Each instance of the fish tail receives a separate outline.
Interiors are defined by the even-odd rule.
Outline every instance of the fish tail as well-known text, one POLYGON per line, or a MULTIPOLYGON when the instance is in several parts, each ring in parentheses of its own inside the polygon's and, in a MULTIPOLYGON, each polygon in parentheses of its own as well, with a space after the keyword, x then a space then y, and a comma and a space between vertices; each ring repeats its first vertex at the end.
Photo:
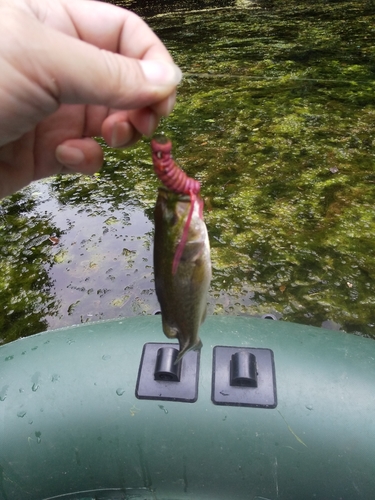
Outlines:
POLYGON ((189 351, 192 350, 196 351, 201 349, 203 346, 203 344, 201 340, 199 338, 198 342, 191 346, 192 345, 187 344, 181 349, 180 350, 178 355, 174 364, 178 364, 181 360, 184 355, 189 351))

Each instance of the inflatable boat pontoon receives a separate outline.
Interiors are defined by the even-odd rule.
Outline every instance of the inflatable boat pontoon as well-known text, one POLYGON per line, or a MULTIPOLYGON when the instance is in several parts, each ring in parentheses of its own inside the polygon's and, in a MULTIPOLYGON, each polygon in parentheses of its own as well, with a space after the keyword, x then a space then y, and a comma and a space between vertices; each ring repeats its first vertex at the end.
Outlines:
POLYGON ((144 316, 134 318, 82 325, 34 335, 0 347, 0 500, 86 499, 199 500, 308 500, 375 499, 375 341, 343 333, 283 322, 243 317, 209 316, 200 331, 204 346, 200 353, 189 352, 178 367, 174 364, 176 344, 165 342, 159 316, 144 316))

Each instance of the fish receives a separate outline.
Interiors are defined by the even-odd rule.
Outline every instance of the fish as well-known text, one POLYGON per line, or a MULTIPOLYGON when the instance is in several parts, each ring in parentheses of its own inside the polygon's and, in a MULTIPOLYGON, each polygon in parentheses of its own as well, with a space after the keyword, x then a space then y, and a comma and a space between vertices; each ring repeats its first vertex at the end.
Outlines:
POLYGON ((199 329, 206 317, 208 293, 212 275, 209 240, 206 226, 203 219, 203 201, 199 194, 190 195, 173 192, 167 188, 160 186, 154 213, 155 219, 154 250, 154 269, 156 294, 161 307, 162 325, 164 334, 169 338, 179 339, 180 350, 175 363, 178 363, 189 350, 198 350, 203 346, 199 336, 199 329))

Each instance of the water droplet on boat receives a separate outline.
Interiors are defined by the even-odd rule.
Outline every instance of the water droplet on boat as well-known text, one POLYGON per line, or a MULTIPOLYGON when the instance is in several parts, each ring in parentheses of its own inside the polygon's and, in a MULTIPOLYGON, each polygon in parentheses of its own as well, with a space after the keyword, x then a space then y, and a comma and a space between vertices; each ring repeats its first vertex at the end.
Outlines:
POLYGON ((37 443, 40 444, 41 442, 41 433, 40 431, 36 431, 35 434, 35 435, 37 439, 37 443))
POLYGON ((32 385, 32 391, 35 392, 38 390, 39 386, 39 384, 35 383, 32 385))
POLYGON ((22 410, 17 413, 17 417, 23 418, 26 414, 26 411, 24 410, 22 410))
POLYGON ((312 409, 313 411, 313 406, 311 405, 305 405, 305 408, 311 411, 312 409))
POLYGON ((102 358, 103 360, 107 360, 111 358, 111 356, 109 355, 103 355, 102 358))
POLYGON ((5 400, 7 396, 7 391, 9 387, 9 385, 7 385, 3 387, 0 392, 0 401, 5 401, 5 400))
POLYGON ((125 393, 125 389, 119 388, 116 390, 116 394, 119 396, 121 396, 125 393))

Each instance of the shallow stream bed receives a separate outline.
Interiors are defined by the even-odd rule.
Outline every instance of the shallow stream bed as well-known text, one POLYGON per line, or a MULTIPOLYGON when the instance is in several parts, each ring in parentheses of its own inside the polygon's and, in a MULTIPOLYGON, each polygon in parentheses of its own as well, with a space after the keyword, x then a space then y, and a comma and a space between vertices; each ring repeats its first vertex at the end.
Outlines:
MULTIPOLYGON (((375 48, 374 3, 366 0, 325 2, 298 1, 248 2, 244 1, 158 2, 114 2, 138 11, 163 40, 184 73, 174 113, 159 128, 173 139, 175 158, 188 174, 200 180, 206 203, 205 217, 212 247, 213 276, 208 313, 262 315, 269 312, 284 320, 343 330, 375 338, 375 218, 374 211, 375 189, 375 48)), ((153 313, 158 307, 153 287, 152 249, 153 211, 158 184, 153 172, 148 141, 143 140, 135 147, 121 152, 105 147, 105 166, 95 177, 67 176, 37 182, 0 203, 0 291, 3 312, 0 316, 0 343, 51 328, 101 319, 153 313)))

